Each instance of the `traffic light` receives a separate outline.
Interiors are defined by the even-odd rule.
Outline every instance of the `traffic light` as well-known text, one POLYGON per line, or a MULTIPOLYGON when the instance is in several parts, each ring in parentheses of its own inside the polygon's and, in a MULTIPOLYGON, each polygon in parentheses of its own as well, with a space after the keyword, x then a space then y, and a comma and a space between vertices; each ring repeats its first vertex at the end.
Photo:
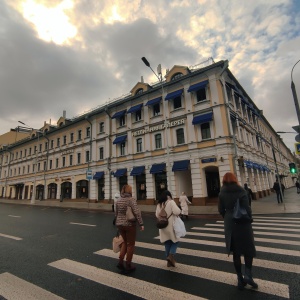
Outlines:
POLYGON ((297 172, 295 163, 289 163, 290 171, 292 174, 298 173, 297 172))

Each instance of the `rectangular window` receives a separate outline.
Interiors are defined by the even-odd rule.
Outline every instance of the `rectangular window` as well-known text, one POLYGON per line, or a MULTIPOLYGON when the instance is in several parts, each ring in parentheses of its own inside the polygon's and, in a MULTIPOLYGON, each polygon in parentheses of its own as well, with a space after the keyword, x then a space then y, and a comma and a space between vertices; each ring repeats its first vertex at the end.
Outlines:
POLYGON ((205 123, 201 124, 201 133, 202 139, 209 139, 211 138, 210 125, 209 123, 205 123))
POLYGON ((27 168, 27 173, 30 173, 30 165, 28 165, 27 168))
POLYGON ((66 158, 64 155, 62 158, 62 167, 65 167, 66 159, 66 158))
POLYGON ((99 131, 100 133, 104 133, 104 122, 100 122, 99 125, 99 131))
POLYGON ((77 164, 80 164, 81 162, 81 153, 77 153, 77 164))
POLYGON ((77 140, 81 140, 82 138, 82 131, 80 130, 78 130, 78 133, 77 140))
POLYGON ((31 151, 31 146, 29 149, 29 155, 31 155, 32 149, 31 151))
POLYGON ((142 119, 142 115, 141 110, 140 110, 136 112, 135 115, 135 121, 140 121, 142 119))
POLYGON ((23 166, 23 174, 25 174, 25 166, 23 166))
POLYGON ((162 147, 162 139, 161 134, 156 134, 155 137, 155 148, 157 149, 161 149, 162 147))
POLYGON ((200 102, 206 100, 206 90, 207 89, 204 88, 200 89, 196 92, 197 102, 200 102))
POLYGON ((136 141, 137 152, 142 152, 142 138, 138 138, 136 141))
POLYGON ((120 144, 120 152, 121 156, 124 156, 125 154, 125 142, 124 142, 120 144))
POLYGON ((21 172, 21 168, 19 166, 18 170, 18 174, 19 176, 21 172))
POLYGON ((42 144, 39 144, 39 152, 42 152, 42 144))
POLYGON ((177 97, 173 99, 174 110, 177 109, 181 108, 182 107, 181 96, 179 97, 177 97))
POLYGON ((38 173, 40 170, 40 161, 38 164, 38 173))
POLYGON ((51 140, 50 145, 50 149, 53 149, 54 147, 54 140, 51 140))
POLYGON ((90 151, 86 151, 86 162, 89 162, 90 158, 90 151))
POLYGON ((23 154, 21 149, 20 154, 20 158, 22 158, 22 154, 23 154))
POLYGON ((67 141, 67 136, 65 134, 63 137, 63 144, 66 145, 67 141))
POLYGON ((35 144, 34 149, 34 153, 37 153, 37 146, 35 144))
POLYGON ((57 138, 57 147, 60 147, 60 138, 57 138))
POLYGON ((104 159, 104 149, 105 148, 101 147, 99 149, 99 159, 102 160, 104 159))
POLYGON ((45 152, 48 148, 48 142, 45 142, 45 152))
POLYGON ((90 137, 90 132, 91 134, 90 130, 90 127, 87 127, 86 130, 86 137, 90 137))
POLYGON ((56 158, 56 168, 60 167, 59 166, 59 160, 60 159, 56 158))
MULTIPOLYGON (((16 152, 16 159, 18 159, 18 152, 16 152)), ((35 147, 36 147, 36 146, 35 145, 35 147)))
POLYGON ((51 171, 52 167, 52 160, 49 160, 49 168, 51 171))
POLYGON ((74 140, 74 133, 70 133, 70 142, 73 142, 74 140))
POLYGON ((184 134, 184 130, 185 129, 181 128, 177 130, 176 129, 177 144, 183 144, 185 143, 184 134))
POLYGON ((32 167, 32 172, 35 172, 35 164, 33 164, 32 167))
POLYGON ((43 167, 46 172, 46 166, 47 168, 46 164, 46 161, 44 161, 43 167))
POLYGON ((73 155, 70 155, 69 158, 69 165, 72 166, 73 164, 73 155))
POLYGON ((153 116, 157 116, 160 115, 160 103, 156 103, 158 104, 153 105, 153 116))
POLYGON ((123 116, 119 118, 119 125, 120 127, 125 126, 125 116, 123 116))

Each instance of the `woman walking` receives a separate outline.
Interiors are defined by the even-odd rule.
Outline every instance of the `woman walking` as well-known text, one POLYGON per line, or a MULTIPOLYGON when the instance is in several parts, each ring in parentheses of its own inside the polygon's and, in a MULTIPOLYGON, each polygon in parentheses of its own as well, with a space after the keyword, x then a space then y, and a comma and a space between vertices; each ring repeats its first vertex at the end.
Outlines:
POLYGON ((254 243, 254 239, 251 221, 244 223, 237 223, 233 221, 233 210, 237 199, 239 199, 241 207, 245 208, 251 220, 252 220, 252 214, 251 209, 248 203, 248 197, 246 191, 240 186, 236 177, 233 173, 227 172, 223 178, 223 185, 219 194, 219 201, 218 206, 219 212, 224 219, 224 225, 226 249, 229 256, 232 251, 233 255, 233 261, 238 280, 238 288, 242 290, 247 283, 254 288, 258 288, 258 285, 254 281, 252 277, 252 265, 253 259, 256 255, 256 251, 254 243), (245 274, 243 278, 241 267, 241 255, 244 255, 245 267, 245 274))
POLYGON ((181 212, 182 216, 185 216, 187 220, 188 218, 188 205, 192 203, 188 200, 188 199, 185 193, 186 192, 182 192, 182 194, 179 198, 179 203, 181 208, 181 212))
POLYGON ((140 211, 137 205, 136 199, 132 198, 132 187, 129 185, 124 185, 121 191, 121 196, 116 204, 116 224, 122 237, 124 241, 122 244, 120 251, 119 260, 117 267, 127 273, 135 270, 136 268, 132 263, 132 259, 134 252, 136 236, 136 223, 138 223, 142 232, 144 229, 143 222, 140 211), (131 207, 133 213, 136 218, 136 221, 127 221, 126 216, 127 206, 131 207), (126 254, 126 264, 124 267, 124 260, 126 254))
POLYGON ((159 230, 160 242, 165 244, 165 253, 167 260, 167 267, 175 267, 176 262, 174 256, 177 250, 179 240, 180 239, 176 238, 173 226, 173 222, 174 218, 180 215, 180 210, 175 202, 172 198, 172 194, 168 191, 164 191, 161 195, 156 208, 156 216, 158 219, 162 208, 164 208, 168 218, 168 226, 165 228, 159 230))

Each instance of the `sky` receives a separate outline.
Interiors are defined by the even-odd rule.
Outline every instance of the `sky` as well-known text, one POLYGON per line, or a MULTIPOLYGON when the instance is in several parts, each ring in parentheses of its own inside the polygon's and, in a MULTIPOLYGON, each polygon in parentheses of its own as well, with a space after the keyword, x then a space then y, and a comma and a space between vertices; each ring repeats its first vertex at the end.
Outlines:
MULTIPOLYGON (((67 118, 72 118, 129 93, 136 83, 143 77, 145 82, 152 83, 157 81, 153 73, 140 60, 145 55, 154 70, 161 63, 163 74, 175 65, 191 66, 196 65, 212 57, 214 61, 229 60, 229 68, 259 109, 263 110, 265 116, 276 131, 293 132, 292 126, 299 124, 294 101, 291 90, 291 73, 300 100, 300 62, 295 67, 292 74, 293 67, 300 59, 300 0, 123 0, 1 0, 0 5, 0 135, 20 125, 19 120, 34 128, 41 128, 45 121, 54 125, 66 110, 67 118)), ((294 152, 295 133, 286 133, 280 135, 288 147, 294 152)))

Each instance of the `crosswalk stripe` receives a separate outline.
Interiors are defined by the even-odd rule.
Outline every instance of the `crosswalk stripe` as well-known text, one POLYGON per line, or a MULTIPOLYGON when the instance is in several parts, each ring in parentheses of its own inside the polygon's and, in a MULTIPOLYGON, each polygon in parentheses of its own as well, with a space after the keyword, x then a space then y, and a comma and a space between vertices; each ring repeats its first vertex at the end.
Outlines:
MULTIPOLYGON (((291 264, 272 261, 254 258, 253 265, 256 266, 269 269, 280 270, 285 272, 296 273, 300 274, 300 266, 295 264, 291 264)), ((191 256, 214 259, 228 262, 232 262, 232 258, 227 255, 222 253, 212 252, 183 248, 179 247, 177 250, 177 253, 180 254, 191 256)), ((136 242, 136 247, 138 247, 155 250, 164 251, 165 247, 161 245, 140 242, 136 242)))
POLYGON ((71 225, 78 225, 85 226, 96 227, 96 225, 88 224, 80 223, 70 222, 71 225))
POLYGON ((48 300, 55 300, 64 299, 60 297, 35 285, 15 276, 7 272, 0 274, 0 295, 1 295, 8 300, 24 300, 22 299, 31 300, 41 300, 39 299, 48 300))
POLYGON ((171 299, 169 300, 178 299, 191 299, 189 300, 198 299, 205 299, 200 297, 158 285, 131 277, 126 276, 85 264, 67 259, 63 259, 47 264, 53 267, 82 277, 93 281, 131 294, 145 299, 171 299))
POLYGON ((258 219, 254 218, 254 224, 257 221, 262 222, 266 222, 270 223, 268 222, 281 223, 286 223, 299 224, 300 222, 300 221, 294 220, 281 220, 283 219, 278 220, 277 218, 277 220, 273 219, 272 220, 268 219, 258 219))
MULTIPOLYGON (((279 236, 289 237, 300 238, 300 235, 298 234, 293 234, 281 233, 283 234, 271 232, 258 231, 254 231, 254 234, 257 235, 267 235, 281 237, 279 236)), ((208 231, 224 232, 224 229, 222 228, 216 228, 198 227, 192 227, 191 229, 193 230, 208 231)))
POLYGON ((0 237, 10 238, 11 239, 18 240, 22 240, 22 238, 17 237, 13 236, 0 233, 0 237))
MULTIPOLYGON (((287 224, 271 223, 264 223, 254 222, 251 224, 256 225, 272 225, 284 227, 298 227, 296 228, 300 227, 300 223, 299 225, 291 224, 287 224)), ((217 221, 217 223, 224 223, 224 221, 217 221)))
POLYGON ((9 217, 20 218, 22 217, 20 216, 12 215, 8 215, 9 217))
MULTIPOLYGON (((237 279, 235 274, 199 267, 188 265, 181 264, 177 263, 175 268, 168 268, 166 265, 166 261, 153 258, 154 257, 147 257, 136 255, 134 255, 134 261, 138 264, 146 265, 147 266, 166 270, 195 277, 223 283, 230 285, 236 286, 237 279)), ((289 289, 288 285, 268 281, 254 278, 260 288, 257 291, 272 295, 278 296, 280 297, 289 298, 289 289)), ((103 249, 94 253, 96 254, 117 259, 118 255, 109 249, 103 249)))
MULTIPOLYGON (((299 246, 300 244, 300 242, 299 241, 283 240, 275 239, 271 239, 261 238, 255 237, 255 241, 263 242, 268 243, 280 244, 289 245, 294 245, 299 246)), ((224 235, 218 234, 199 233, 196 232, 187 232, 187 235, 200 236, 211 237, 224 239, 224 235)))
MULTIPOLYGON (((278 220, 278 217, 261 216, 256 216, 255 214, 254 218, 259 219, 274 219, 278 220)), ((292 217, 284 217, 284 219, 291 220, 300 220, 300 218, 292 217)))
MULTIPOLYGON (((256 246, 256 250, 261 251, 259 252, 264 252, 276 254, 291 256, 295 256, 300 257, 300 251, 291 250, 278 248, 272 248, 268 247, 256 246)), ((180 242, 186 243, 197 244, 212 246, 221 247, 225 247, 225 242, 218 242, 206 240, 192 239, 184 238, 180 238, 180 242)), ((159 237, 155 237, 155 239, 159 239, 159 237)))
MULTIPOLYGON (((255 229, 260 229, 276 231, 281 231, 288 232, 286 231, 296 232, 300 232, 300 229, 286 228, 273 227, 269 227, 265 226, 266 227, 254 226, 252 224, 252 228, 255 229)), ((224 225, 222 224, 205 224, 205 226, 218 227, 224 227, 224 225)))

